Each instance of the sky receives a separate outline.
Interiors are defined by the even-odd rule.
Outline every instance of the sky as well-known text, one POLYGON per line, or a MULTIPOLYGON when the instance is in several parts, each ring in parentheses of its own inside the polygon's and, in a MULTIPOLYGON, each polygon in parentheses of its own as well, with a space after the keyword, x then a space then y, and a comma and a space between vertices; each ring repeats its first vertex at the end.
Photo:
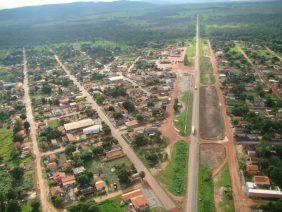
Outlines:
POLYGON ((78 2, 82 2, 82 1, 86 2, 93 1, 91 2, 96 2, 100 1, 107 2, 114 1, 112 0, 0 0, 0 9, 7 9, 26 6, 31 6, 49 4, 56 4, 63 3, 78 2))

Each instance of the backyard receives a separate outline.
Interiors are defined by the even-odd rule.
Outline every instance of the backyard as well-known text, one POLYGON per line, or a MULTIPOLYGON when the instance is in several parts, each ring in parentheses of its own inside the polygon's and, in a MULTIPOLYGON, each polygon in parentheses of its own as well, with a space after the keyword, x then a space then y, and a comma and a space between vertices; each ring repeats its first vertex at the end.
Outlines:
POLYGON ((105 180, 105 182, 109 185, 113 185, 111 184, 116 183, 119 185, 117 186, 123 187, 119 183, 119 180, 115 172, 116 171, 114 167, 119 166, 120 166, 123 164, 124 164, 130 167, 131 163, 127 158, 128 157, 123 157, 118 159, 117 159, 106 162, 101 163, 99 160, 93 159, 87 162, 85 168, 89 171, 94 173, 92 174, 100 174, 100 177, 105 180))

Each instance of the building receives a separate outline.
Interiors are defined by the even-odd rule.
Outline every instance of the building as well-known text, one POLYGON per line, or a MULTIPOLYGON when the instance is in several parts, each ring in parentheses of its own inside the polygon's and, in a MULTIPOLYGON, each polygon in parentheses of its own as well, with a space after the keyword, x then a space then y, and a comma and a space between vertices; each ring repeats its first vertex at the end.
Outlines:
POLYGON ((272 190, 264 189, 257 188, 256 184, 252 182, 248 182, 247 181, 246 186, 247 195, 251 197, 269 198, 282 198, 282 193, 278 186, 276 190, 272 190))
POLYGON ((81 167, 73 168, 72 170, 74 175, 76 175, 84 172, 85 170, 85 169, 82 165, 81 167))
POLYGON ((67 177, 65 176, 67 175, 63 172, 55 172, 53 175, 53 179, 58 182, 61 182, 63 178, 67 177))
POLYGON ((101 194, 105 194, 106 192, 105 187, 106 189, 105 184, 105 182, 101 180, 99 182, 98 180, 95 184, 95 186, 97 193, 101 195, 101 194))
POLYGON ((124 77, 122 76, 116 76, 112 77, 109 77, 108 80, 112 82, 117 81, 124 80, 124 77))
POLYGON ((122 198, 124 202, 129 202, 130 200, 130 199, 143 194, 144 193, 140 190, 142 189, 136 189, 138 190, 134 190, 130 192, 126 193, 122 195, 122 198))
POLYGON ((82 189, 79 191, 82 195, 86 196, 90 196, 94 194, 95 191, 93 187, 90 186, 90 187, 82 189))
POLYGON ((62 192, 61 188, 58 186, 54 187, 51 187, 50 190, 51 196, 57 196, 61 194, 62 192))
POLYGON ((123 201, 127 203, 131 203, 133 208, 137 211, 143 211, 149 208, 149 204, 147 199, 141 190, 142 189, 137 189, 130 192, 123 194, 122 197, 123 201))
POLYGON ((47 169, 49 170, 53 170, 57 168, 57 163, 55 162, 51 162, 47 164, 47 169))
POLYGON ((249 175, 258 175, 260 171, 258 165, 253 165, 251 164, 246 166, 246 170, 249 175))
POLYGON ((270 185, 270 181, 268 177, 266 176, 254 176, 253 179, 254 183, 256 186, 257 187, 269 187, 270 185))
POLYGON ((76 182, 76 180, 74 175, 66 175, 65 177, 61 179, 62 185, 63 187, 77 183, 76 182))
POLYGON ((149 206, 147 198, 142 194, 143 195, 141 195, 131 198, 131 202, 135 210, 139 211, 143 211, 149 208, 149 206))
POLYGON ((102 129, 102 125, 94 125, 89 127, 88 127, 84 129, 83 128, 83 133, 87 135, 90 134, 95 134, 99 133, 102 129))
POLYGON ((66 124, 64 124, 64 127, 66 131, 70 131, 79 129, 88 127, 94 124, 93 120, 91 119, 85 119, 81 120, 78 121, 74 122, 73 122, 66 124))
POLYGON ((122 148, 117 147, 119 148, 115 148, 111 150, 106 153, 106 157, 102 160, 111 160, 119 158, 124 156, 124 154, 121 149, 122 148))

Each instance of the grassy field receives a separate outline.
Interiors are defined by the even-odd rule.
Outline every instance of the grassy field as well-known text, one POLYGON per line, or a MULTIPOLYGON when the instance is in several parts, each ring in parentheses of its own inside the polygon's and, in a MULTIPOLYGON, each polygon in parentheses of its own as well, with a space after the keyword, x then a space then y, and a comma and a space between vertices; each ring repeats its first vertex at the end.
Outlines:
POLYGON ((179 130, 181 135, 186 136, 191 134, 191 129, 192 113, 192 109, 193 97, 191 93, 190 92, 186 92, 181 96, 181 100, 184 104, 185 109, 180 112, 180 113, 176 115, 175 124, 176 128, 179 130))
POLYGON ((189 41, 187 45, 187 49, 185 55, 185 56, 187 59, 187 63, 185 65, 189 66, 193 66, 194 62, 195 50, 195 40, 191 40, 193 41, 189 41))
POLYGON ((204 165, 200 165, 199 174, 199 212, 215 212, 214 193, 214 184, 211 175, 212 175, 212 171, 208 166, 204 165))
POLYGON ((232 194, 232 187, 230 178, 230 174, 229 170, 228 165, 225 165, 220 176, 220 178, 216 186, 220 188, 224 187, 227 191, 225 191, 224 196, 223 202, 222 200, 219 204, 219 205, 223 210, 227 212, 231 212, 235 211, 234 208, 234 204, 232 194))
POLYGON ((202 59, 201 57, 200 70, 200 82, 202 85, 213 84, 215 83, 215 78, 213 74, 213 70, 212 65, 209 58, 207 57, 203 57, 202 59))
POLYGON ((57 128, 59 125, 59 120, 57 119, 52 119, 54 120, 49 120, 48 123, 48 127, 55 128, 57 128))
POLYGON ((0 155, 4 160, 6 162, 10 160, 10 153, 12 149, 13 145, 13 143, 12 130, 11 132, 8 128, 7 130, 7 126, 6 123, 2 129, 0 129, 0 155))
POLYGON ((121 196, 110 200, 107 200, 98 205, 99 210, 105 212, 113 212, 111 211, 120 212, 126 212, 127 210, 127 206, 119 204, 122 202, 121 196))
POLYGON ((173 194, 178 196, 182 196, 185 194, 186 190, 186 182, 188 171, 187 173, 188 161, 188 156, 189 148, 188 144, 183 141, 178 141, 175 145, 173 151, 172 159, 166 169, 157 174, 157 178, 159 181, 167 186, 169 191, 173 194))

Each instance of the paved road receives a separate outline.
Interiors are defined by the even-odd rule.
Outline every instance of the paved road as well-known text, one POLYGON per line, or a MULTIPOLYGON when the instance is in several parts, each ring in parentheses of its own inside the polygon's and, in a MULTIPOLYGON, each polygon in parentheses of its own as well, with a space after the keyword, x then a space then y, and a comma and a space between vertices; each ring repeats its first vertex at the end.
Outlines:
POLYGON ((194 212, 198 211, 198 185, 199 163, 199 140, 198 136, 199 130, 199 71, 200 73, 199 64, 199 19, 197 15, 196 36, 196 48, 194 68, 195 68, 195 72, 194 76, 195 80, 195 85, 198 89, 194 89, 193 98, 193 104, 192 127, 194 127, 196 133, 191 132, 191 141, 189 149, 189 156, 188 177, 188 187, 186 197, 188 199, 185 205, 185 211, 190 212, 194 212))
POLYGON ((149 170, 144 166, 142 162, 138 157, 133 150, 127 143, 123 138, 119 130, 114 127, 101 108, 93 99, 92 97, 77 80, 70 72, 62 63, 58 57, 59 56, 55 55, 55 58, 59 64, 66 74, 80 90, 87 100, 97 112, 101 120, 105 122, 111 129, 112 134, 115 139, 117 139, 117 140, 123 149, 124 152, 127 156, 132 162, 135 166, 138 172, 143 171, 144 171, 146 175, 145 179, 148 183, 154 192, 160 200, 165 208, 169 210, 173 210, 177 207, 168 195, 155 179, 149 170))
POLYGON ((32 110, 31 102, 29 94, 29 87, 28 72, 28 68, 25 50, 23 50, 23 61, 24 67, 23 65, 24 80, 23 84, 24 92, 24 105, 25 103, 27 119, 30 124, 30 137, 32 142, 33 152, 35 156, 35 169, 37 184, 39 191, 40 199, 42 210, 44 212, 50 212, 57 211, 53 206, 48 200, 48 194, 49 188, 47 183, 44 179, 42 173, 41 159, 41 155, 39 150, 36 136, 37 132, 36 131, 37 129, 36 124, 33 117, 32 110))

